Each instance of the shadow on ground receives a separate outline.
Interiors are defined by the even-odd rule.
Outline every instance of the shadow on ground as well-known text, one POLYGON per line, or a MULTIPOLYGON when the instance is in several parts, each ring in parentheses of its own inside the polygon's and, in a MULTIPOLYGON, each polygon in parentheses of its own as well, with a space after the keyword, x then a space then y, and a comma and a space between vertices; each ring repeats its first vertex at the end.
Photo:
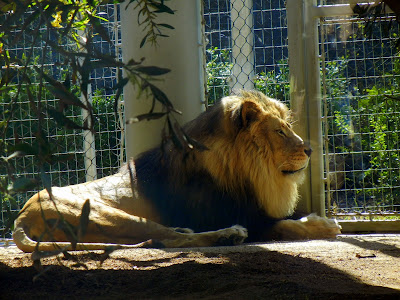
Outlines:
MULTIPOLYGON (((392 288, 367 284, 354 276, 321 262, 302 256, 302 252, 287 254, 252 245, 246 250, 233 247, 229 248, 215 248, 211 251, 198 249, 168 250, 169 251, 144 249, 117 251, 99 267, 97 261, 99 254, 93 253, 78 253, 73 256, 80 264, 61 259, 62 267, 56 258, 44 259, 42 263, 48 270, 34 281, 32 280, 38 273, 32 265, 29 255, 16 252, 5 260, 4 255, 0 255, 0 294, 3 299, 57 298, 106 299, 174 298, 195 299, 399 299, 400 291, 392 288)), ((338 260, 336 256, 331 258, 338 260)), ((301 248, 302 244, 296 246, 301 248)))

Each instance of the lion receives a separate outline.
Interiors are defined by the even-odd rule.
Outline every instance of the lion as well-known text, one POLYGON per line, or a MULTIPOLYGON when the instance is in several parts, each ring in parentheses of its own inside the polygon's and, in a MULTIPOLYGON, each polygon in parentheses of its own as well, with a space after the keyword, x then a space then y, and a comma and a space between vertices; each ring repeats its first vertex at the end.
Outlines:
POLYGON ((39 192, 29 199, 20 212, 15 222, 13 237, 17 246, 24 251, 63 249, 105 249, 112 244, 122 248, 139 247, 205 247, 223 245, 236 245, 245 242, 257 242, 280 239, 308 239, 335 238, 340 232, 340 226, 333 221, 313 215, 297 220, 288 218, 293 214, 299 198, 298 187, 303 180, 312 150, 293 130, 291 124, 291 112, 283 103, 255 91, 244 91, 240 94, 224 97, 216 104, 183 127, 185 133, 202 144, 204 149, 194 149, 185 153, 176 147, 172 141, 143 153, 120 169, 116 174, 93 181, 64 187, 54 187, 39 192), (83 221, 84 210, 88 215, 85 227, 80 225, 83 221), (72 235, 75 242, 70 244, 72 235))

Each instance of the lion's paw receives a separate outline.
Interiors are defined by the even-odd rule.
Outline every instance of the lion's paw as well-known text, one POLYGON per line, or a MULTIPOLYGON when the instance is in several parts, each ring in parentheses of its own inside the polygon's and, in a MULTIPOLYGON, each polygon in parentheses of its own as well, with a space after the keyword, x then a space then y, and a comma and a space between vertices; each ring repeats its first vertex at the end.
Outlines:
POLYGON ((336 220, 320 217, 314 214, 308 216, 300 219, 299 221, 303 223, 306 227, 308 232, 309 238, 318 239, 327 239, 336 238, 337 234, 341 234, 341 227, 336 220))
POLYGON ((218 246, 230 246, 235 245, 242 244, 247 237, 248 237, 248 233, 247 229, 239 225, 235 225, 231 227, 217 231, 220 235, 220 236, 216 242, 217 247, 218 246))
POLYGON ((189 228, 174 227, 170 228, 179 233, 194 233, 194 231, 193 230, 189 228))
POLYGON ((312 214, 299 220, 283 220, 277 223, 275 230, 279 235, 283 239, 291 240, 308 239, 334 239, 337 235, 341 233, 341 227, 335 220, 323 218, 318 216, 314 214, 312 214))

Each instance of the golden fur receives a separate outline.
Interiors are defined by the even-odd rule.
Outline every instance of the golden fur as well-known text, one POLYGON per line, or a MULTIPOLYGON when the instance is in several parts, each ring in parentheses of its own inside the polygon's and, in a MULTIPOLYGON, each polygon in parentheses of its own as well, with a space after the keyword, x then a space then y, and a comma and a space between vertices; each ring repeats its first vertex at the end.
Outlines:
POLYGON ((334 222, 312 215, 302 220, 281 220, 293 214, 298 200, 298 186, 302 181, 312 151, 291 128, 291 113, 285 105, 258 92, 244 92, 240 95, 225 97, 217 104, 184 127, 185 132, 208 148, 204 151, 195 150, 185 153, 176 149, 171 142, 163 148, 152 149, 140 155, 117 174, 91 182, 62 188, 52 188, 51 192, 44 190, 32 197, 21 211, 15 223, 14 240, 23 251, 33 251, 37 241, 41 241, 40 249, 47 250, 59 247, 70 247, 67 241, 79 242, 76 248, 101 249, 110 244, 122 244, 126 247, 144 246, 135 244, 151 239, 159 241, 165 247, 207 246, 242 243, 248 236, 248 241, 261 241, 273 237, 296 239, 311 238, 332 238, 341 231, 334 222), (90 204, 89 222, 85 235, 79 234, 81 209, 87 199, 90 204), (189 227, 200 232, 195 234, 192 230, 172 227, 189 227), (57 245, 48 241, 58 241, 57 245))

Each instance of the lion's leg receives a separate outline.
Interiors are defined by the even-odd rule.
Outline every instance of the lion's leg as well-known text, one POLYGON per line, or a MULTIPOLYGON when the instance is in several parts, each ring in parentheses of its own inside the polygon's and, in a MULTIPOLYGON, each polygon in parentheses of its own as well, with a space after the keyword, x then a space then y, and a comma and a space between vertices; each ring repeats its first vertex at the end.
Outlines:
MULTIPOLYGON (((237 226, 210 232, 195 233, 188 231, 180 232, 172 228, 166 227, 150 220, 129 214, 119 209, 111 207, 99 201, 89 199, 90 205, 89 221, 85 235, 77 242, 91 243, 136 244, 151 239, 159 241, 166 247, 198 247, 242 243, 247 236, 247 232, 243 227, 237 226)), ((15 223, 16 232, 25 232, 27 236, 33 239, 43 241, 69 241, 64 231, 58 227, 50 232, 48 223, 55 224, 61 217, 67 223, 77 227, 80 222, 79 218, 85 200, 81 199, 74 194, 70 194, 64 189, 53 189, 55 202, 51 200, 46 191, 41 192, 30 199, 24 207, 15 223)), ((15 238, 22 237, 19 233, 15 238)))
POLYGON ((274 226, 273 231, 273 236, 285 240, 291 240, 314 239, 330 239, 336 238, 337 235, 341 233, 341 227, 333 220, 320 217, 314 214, 308 216, 297 220, 284 220, 280 221, 274 226))
POLYGON ((233 245, 242 243, 247 236, 247 230, 238 225, 215 231, 195 233, 188 230, 177 230, 174 228, 167 227, 147 219, 128 214, 118 209, 113 208, 95 203, 92 209, 90 217, 90 223, 91 228, 88 232, 87 241, 100 242, 98 241, 122 244, 129 244, 142 242, 149 239, 158 240, 164 247, 201 247, 221 245, 233 245), (97 236, 101 236, 100 240, 96 240, 97 236))

